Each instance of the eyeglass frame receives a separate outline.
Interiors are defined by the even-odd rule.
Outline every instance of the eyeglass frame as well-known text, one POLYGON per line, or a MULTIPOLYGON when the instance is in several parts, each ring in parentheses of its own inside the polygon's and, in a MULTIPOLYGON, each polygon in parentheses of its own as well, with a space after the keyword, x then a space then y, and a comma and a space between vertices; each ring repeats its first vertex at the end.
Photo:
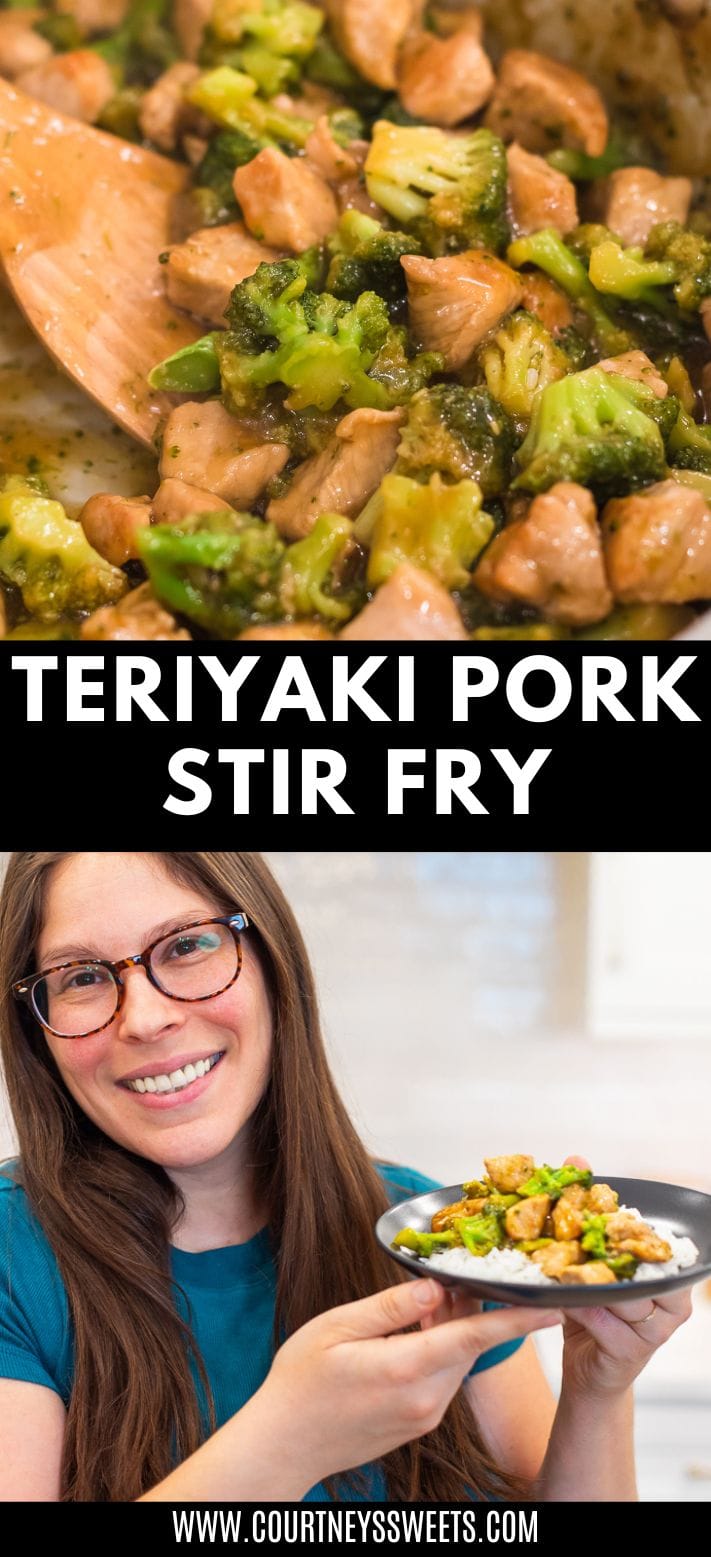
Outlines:
POLYGON ((90 958, 74 960, 48 968, 31 976, 12 983, 11 990, 16 999, 28 1006, 31 1014, 41 1027, 60 1038, 73 1042, 102 1031, 112 1023, 121 1009, 125 994, 125 982, 119 970, 142 965, 150 983, 168 998, 190 1003, 214 998, 235 983, 241 972, 243 958, 240 933, 249 927, 250 921, 244 912, 232 914, 191 921, 159 936, 139 953, 112 962, 107 959, 90 958), (172 994, 161 985, 150 964, 151 954, 160 943, 191 929, 212 924, 227 925, 232 932, 237 956, 237 968, 232 978, 220 989, 209 995, 186 997, 172 994), (59 1033, 40 1017, 34 1002, 34 990, 37 984, 54 972, 63 971, 75 967, 103 967, 109 970, 116 988, 117 1003, 110 1019, 85 1033, 71 1035, 59 1033))

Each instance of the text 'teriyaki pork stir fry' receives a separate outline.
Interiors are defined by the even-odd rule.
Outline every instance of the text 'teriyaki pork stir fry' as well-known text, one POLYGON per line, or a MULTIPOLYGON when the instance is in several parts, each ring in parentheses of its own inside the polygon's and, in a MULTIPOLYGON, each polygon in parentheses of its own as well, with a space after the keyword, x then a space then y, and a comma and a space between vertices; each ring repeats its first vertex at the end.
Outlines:
POLYGON ((621 126, 591 79, 527 47, 495 52, 477 5, 363 0, 59 0, 53 8, 12 5, 0 12, 0 69, 23 91, 88 122, 190 164, 189 183, 174 205, 172 236, 161 257, 167 296, 204 326, 199 339, 153 367, 149 384, 174 398, 161 434, 158 490, 139 498, 98 492, 71 518, 31 471, 9 471, 0 494, 0 569, 10 632, 28 627, 90 638, 467 638, 668 637, 684 627, 711 597, 711 202, 704 179, 684 176, 628 122, 621 126))

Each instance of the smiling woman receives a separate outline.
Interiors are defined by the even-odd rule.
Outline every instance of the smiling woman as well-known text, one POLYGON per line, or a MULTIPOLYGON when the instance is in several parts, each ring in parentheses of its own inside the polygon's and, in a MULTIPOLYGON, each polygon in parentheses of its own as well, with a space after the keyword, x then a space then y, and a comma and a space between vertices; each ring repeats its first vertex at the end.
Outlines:
POLYGON ((369 1158, 345 1110, 327 1065, 308 959, 292 912, 259 855, 19 853, 10 858, 0 909, 0 1014, 4 1066, 20 1151, 0 1174, 0 1462, 0 1496, 58 1500, 107 1500, 442 1499, 635 1497, 630 1390, 635 1375, 690 1311, 687 1293, 664 1295, 643 1337, 636 1314, 597 1309, 566 1317, 566 1379, 557 1412, 526 1334, 562 1318, 561 1314, 450 1296, 435 1280, 413 1281, 393 1267, 372 1232, 387 1205, 438 1186, 413 1170, 369 1158))

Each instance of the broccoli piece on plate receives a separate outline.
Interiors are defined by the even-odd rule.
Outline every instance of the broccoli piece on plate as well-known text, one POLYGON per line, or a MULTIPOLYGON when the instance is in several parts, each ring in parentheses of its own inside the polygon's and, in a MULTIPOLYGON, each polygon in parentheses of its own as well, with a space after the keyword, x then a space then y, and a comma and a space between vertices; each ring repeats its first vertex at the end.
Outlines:
POLYGON ((377 292, 390 306, 404 304, 407 295, 406 278, 399 261, 404 254, 421 254, 421 244, 410 234, 386 230, 381 224, 358 210, 352 209, 344 212, 337 230, 327 242, 331 258, 326 280, 326 289, 339 298, 354 302, 362 291, 377 292))
POLYGON ((511 315, 487 341, 480 350, 479 358, 490 392, 511 416, 519 421, 528 422, 536 395, 549 384, 561 379, 573 369, 570 358, 536 316, 521 310, 511 315))
POLYGON ((545 1194, 556 1200, 568 1186, 579 1183, 588 1189, 592 1182, 592 1170, 580 1169, 571 1164, 567 1164, 555 1170, 549 1165, 545 1164, 541 1167, 536 1169, 529 1179, 517 1189, 520 1197, 529 1197, 545 1194))
POLYGON ((596 1259, 605 1259, 607 1254, 606 1223, 606 1214, 588 1214, 583 1215, 581 1242, 582 1248, 596 1259))
POLYGON ((598 292, 645 305, 661 312, 668 309, 669 301, 662 289, 669 289, 676 279, 676 270, 671 262, 645 259, 643 247, 624 247, 618 240, 610 239, 592 248, 589 265, 589 279, 598 292))
POLYGON ((672 466, 681 470, 692 470, 711 477, 711 425, 697 423, 686 411, 680 408, 678 416, 669 436, 668 445, 669 462, 672 466))
POLYGON ((382 480, 378 493, 379 507, 372 535, 367 577, 369 587, 376 587, 385 581, 400 563, 407 561, 433 574, 450 590, 467 585, 473 563, 493 535, 494 522, 482 509, 482 493, 475 481, 463 480, 453 485, 445 485, 439 473, 434 474, 426 485, 405 476, 390 473, 382 480))
POLYGON ((485 498, 495 496, 505 490, 509 480, 515 443, 514 428, 504 409, 483 386, 468 388, 448 382, 418 392, 408 405, 407 421, 403 429, 398 454, 397 471, 424 481, 436 472, 455 480, 470 479, 478 483, 485 498))
POLYGON ((372 291, 362 293, 353 304, 313 290, 320 264, 318 251, 309 251, 297 260, 284 260, 260 265, 252 276, 234 287, 227 313, 229 329, 216 337, 215 345, 226 404, 238 413, 259 411, 269 386, 282 383, 289 391, 285 408, 296 412, 312 407, 326 412, 340 401, 351 408, 368 407, 386 410, 408 397, 442 363, 438 355, 425 353, 411 360, 406 355, 404 334, 392 329, 385 301, 372 291))
POLYGON ((474 1216, 454 1219, 454 1229, 459 1235, 463 1244, 473 1255, 482 1257, 490 1253, 492 1249, 503 1246, 505 1239, 503 1212, 482 1212, 474 1216))
POLYGON ((662 432, 651 413, 664 404, 645 386, 595 367, 548 386, 535 401, 529 434, 515 457, 522 468, 511 487, 539 494, 559 481, 571 481, 593 489, 603 496, 620 494, 662 478, 667 467, 662 432))
POLYGON ((186 98, 215 122, 223 127, 265 137, 267 141, 289 148, 302 148, 313 128, 312 121, 294 114, 258 97, 257 82, 249 75, 227 66, 221 66, 200 76, 186 91, 186 98))
POLYGON ((219 363, 215 346, 218 332, 211 332, 173 354, 152 369, 148 375, 148 382, 152 388, 175 393, 202 393, 218 389, 220 385, 219 363))
POLYGON ((237 213, 238 207, 233 188, 233 178, 235 170, 251 161, 268 142, 265 138, 247 130, 222 130, 213 136, 202 159, 195 170, 195 183, 200 188, 209 188, 217 194, 224 211, 237 213))
POLYGON ((56 622, 62 615, 86 613, 119 599, 127 591, 128 583, 123 572, 110 564, 91 547, 80 523, 69 518, 61 504, 46 497, 40 485, 18 475, 4 478, 0 492, 0 578, 19 589, 26 611, 44 623, 56 622))
POLYGON ((590 280, 584 264, 554 229, 542 229, 538 232, 518 239, 508 249, 507 262, 516 268, 529 264, 534 265, 554 280, 588 318, 600 349, 607 355, 618 355, 630 349, 636 344, 628 331, 620 327, 608 314, 590 280))
POLYGON ((314 7, 297 0, 258 0, 251 5, 240 0, 216 0, 200 53, 200 63, 209 66, 229 65, 247 72, 267 95, 273 95, 299 83, 302 63, 312 51, 324 20, 323 15, 314 7))
POLYGON ((429 255, 436 257, 474 247, 484 247, 500 254, 508 241, 506 152, 503 143, 484 127, 462 135, 427 126, 408 127, 381 120, 375 125, 371 146, 365 165, 366 182, 370 196, 399 222, 411 227, 429 255))
POLYGON ((619 136, 613 132, 603 153, 597 156, 592 156, 581 150, 565 147, 560 147, 547 154, 546 159, 550 165, 576 182, 590 181, 605 177, 619 169, 632 164, 639 160, 632 149, 625 145, 619 136))
POLYGON ((392 1247, 405 1249, 425 1258, 429 1257, 440 1249, 445 1249, 457 1245, 461 1245, 461 1240, 454 1231, 446 1231, 439 1233, 418 1232, 410 1228, 405 1228, 400 1231, 392 1241, 392 1247))
POLYGON ((115 69, 121 84, 136 85, 147 85, 179 58, 179 49, 170 24, 171 0, 132 0, 123 22, 109 36, 87 46, 100 55, 115 69))
POLYGON ((651 262, 670 265, 674 271, 674 296, 680 309, 687 312, 693 312, 699 309, 705 298, 711 296, 711 238, 674 222, 660 223, 652 228, 645 249, 645 257, 651 262))
POLYGON ((281 571, 280 600, 287 615, 298 617, 318 615, 331 625, 342 624, 364 603, 364 591, 355 583, 349 587, 337 578, 338 565, 346 560, 353 549, 353 526, 350 520, 336 514, 321 514, 309 535, 288 547, 281 571))
POLYGON ((139 551, 154 593, 163 604, 219 638, 234 638, 248 626, 276 619, 283 614, 279 598, 280 570, 286 547, 274 527, 250 514, 224 511, 186 516, 178 523, 144 527, 138 534, 139 551))

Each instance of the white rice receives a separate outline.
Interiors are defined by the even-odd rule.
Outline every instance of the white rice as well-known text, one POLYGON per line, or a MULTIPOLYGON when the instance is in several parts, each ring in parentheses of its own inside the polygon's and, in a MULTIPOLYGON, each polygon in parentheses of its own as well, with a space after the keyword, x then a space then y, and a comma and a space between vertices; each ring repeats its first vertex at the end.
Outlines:
MULTIPOLYGON (((440 1268, 452 1275, 521 1284, 560 1286, 559 1282, 545 1275, 541 1268, 525 1254, 514 1249, 495 1249, 485 1256, 475 1256, 462 1246, 434 1254, 428 1258, 421 1258, 421 1263, 429 1269, 440 1268)), ((672 1246, 672 1258, 664 1263, 642 1262, 635 1271, 633 1281, 651 1280, 672 1275, 694 1264, 698 1258, 699 1250, 690 1237, 676 1237, 667 1223, 643 1218, 637 1209, 620 1206, 619 1210, 624 1211, 644 1221, 672 1246)))

